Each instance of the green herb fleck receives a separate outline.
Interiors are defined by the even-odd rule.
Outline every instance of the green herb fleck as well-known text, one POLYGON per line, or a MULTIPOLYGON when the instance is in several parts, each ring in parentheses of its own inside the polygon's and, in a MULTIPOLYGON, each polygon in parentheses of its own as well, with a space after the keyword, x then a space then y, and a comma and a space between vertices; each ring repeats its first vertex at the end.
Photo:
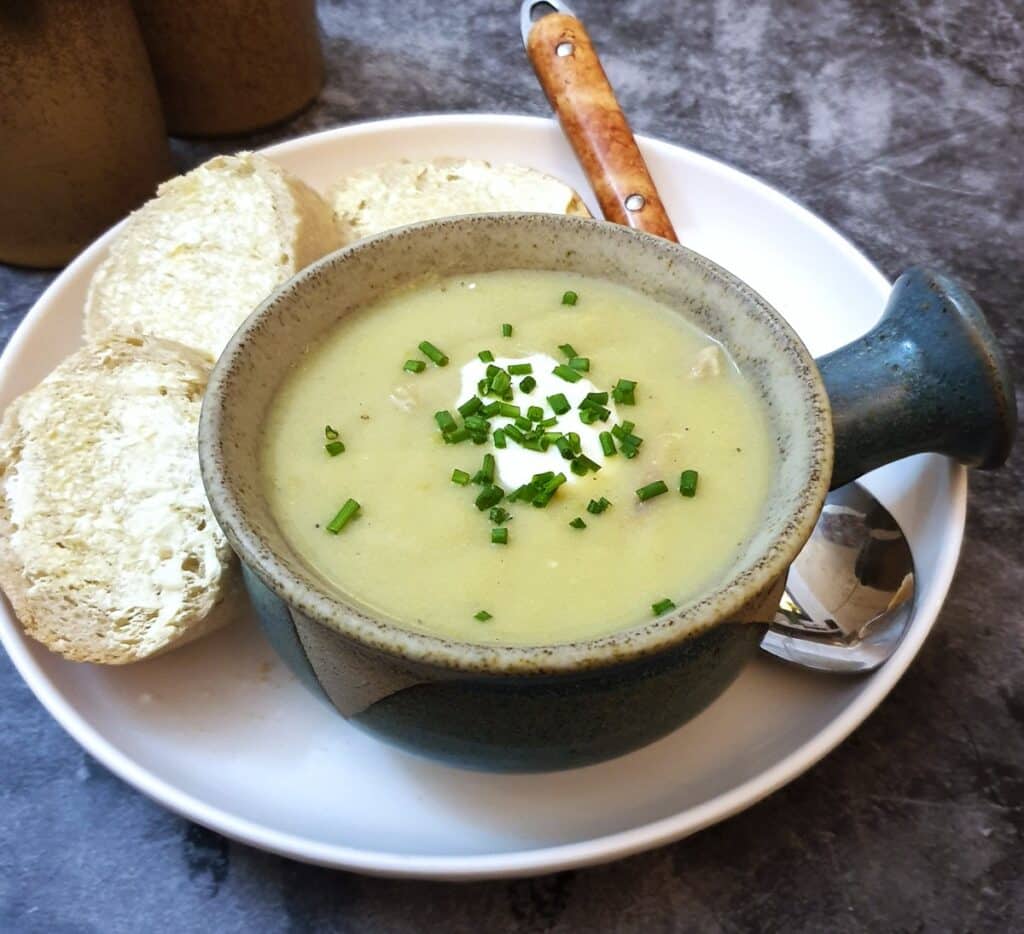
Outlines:
POLYGON ((440 367, 446 366, 449 361, 449 357, 445 354, 429 341, 424 340, 418 345, 418 349, 434 363, 440 367))
POLYGON ((641 487, 636 490, 636 494, 639 500, 643 502, 668 492, 668 488, 666 484, 663 480, 658 480, 641 487))
POLYGON ((356 500, 349 498, 326 527, 326 531, 331 534, 338 534, 360 510, 360 505, 356 500))

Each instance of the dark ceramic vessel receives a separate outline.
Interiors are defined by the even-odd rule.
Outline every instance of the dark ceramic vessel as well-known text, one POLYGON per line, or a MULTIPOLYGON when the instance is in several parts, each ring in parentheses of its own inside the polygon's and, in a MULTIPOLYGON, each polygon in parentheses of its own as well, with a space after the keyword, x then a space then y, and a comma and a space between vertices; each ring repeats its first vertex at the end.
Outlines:
POLYGON ((884 318, 871 334, 815 364, 793 331, 756 293, 718 266, 674 243, 601 222, 556 215, 479 215, 428 222, 371 238, 323 259, 283 286, 247 320, 223 353, 208 388, 200 430, 201 467, 212 507, 244 565, 249 590, 269 639, 299 677, 349 719, 398 745, 464 766, 506 770, 569 768, 622 754, 666 734, 705 708, 727 687, 754 653, 778 604, 787 569, 810 534, 830 484, 910 453, 935 449, 977 466, 996 466, 1010 449, 1016 416, 1009 378, 988 328, 972 301, 948 279, 915 269, 898 282, 884 318), (569 270, 626 284, 683 313, 724 345, 763 397, 775 433, 778 467, 760 526, 729 573, 707 592, 657 620, 593 641, 534 647, 491 646, 458 643, 412 631, 367 611, 309 569, 283 538, 267 508, 259 465, 263 419, 277 388, 308 345, 338 321, 396 288, 430 277, 509 268, 569 270))

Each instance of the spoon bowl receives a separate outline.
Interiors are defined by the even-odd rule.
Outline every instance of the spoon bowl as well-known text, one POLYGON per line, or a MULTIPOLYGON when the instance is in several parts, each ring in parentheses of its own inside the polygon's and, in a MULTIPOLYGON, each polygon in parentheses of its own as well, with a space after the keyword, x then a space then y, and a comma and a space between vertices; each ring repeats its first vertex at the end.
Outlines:
POLYGON ((883 665, 895 651, 912 619, 915 594, 915 564, 906 538, 893 516, 861 484, 851 483, 830 492, 811 537, 791 566, 786 590, 778 612, 760 646, 763 650, 783 660, 808 668, 839 674, 867 673, 883 665))

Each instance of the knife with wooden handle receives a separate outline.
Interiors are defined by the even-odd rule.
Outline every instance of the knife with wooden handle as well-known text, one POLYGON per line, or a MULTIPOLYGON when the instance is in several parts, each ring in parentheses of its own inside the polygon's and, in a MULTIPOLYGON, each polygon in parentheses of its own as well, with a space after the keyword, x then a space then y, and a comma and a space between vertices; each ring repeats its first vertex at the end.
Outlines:
POLYGON ((607 220, 678 242, 677 237, 626 119, 583 24, 564 3, 524 0, 521 9, 521 29, 528 57, 572 147, 594 190, 603 213, 607 220), (548 12, 534 20, 533 16, 546 8, 548 12))

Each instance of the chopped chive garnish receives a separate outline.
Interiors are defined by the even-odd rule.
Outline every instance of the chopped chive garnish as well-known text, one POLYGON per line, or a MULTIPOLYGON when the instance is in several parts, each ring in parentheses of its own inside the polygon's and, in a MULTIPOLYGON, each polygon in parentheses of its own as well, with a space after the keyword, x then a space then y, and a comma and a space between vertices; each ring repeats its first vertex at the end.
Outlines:
POLYGON ((469 415, 464 420, 465 427, 472 432, 482 432, 489 430, 489 422, 483 417, 479 415, 469 415))
POLYGON ((487 441, 487 432, 475 432, 471 434, 472 442, 476 445, 484 445, 487 441))
POLYGON ((444 434, 444 438, 445 442, 450 444, 459 443, 468 439, 471 437, 471 432, 466 427, 460 427, 453 431, 444 434))
POLYGON ((324 432, 326 440, 330 441, 338 439, 339 435, 338 431, 328 424, 325 428, 324 432))
POLYGON ((527 376, 519 383, 519 387, 522 392, 529 394, 536 388, 536 379, 532 376, 527 376))
POLYGON ((556 415, 562 415, 569 411, 571 407, 565 395, 561 393, 546 397, 549 404, 556 415))
POLYGON ((503 323, 501 327, 502 336, 506 338, 511 338, 513 331, 513 326, 509 323, 503 323))
POLYGON ((506 436, 521 444, 524 440, 524 436, 520 430, 514 425, 509 425, 504 426, 503 430, 506 436))
POLYGON ((500 370, 498 366, 492 363, 487 367, 485 372, 488 379, 492 379, 500 370))
POLYGON ((477 393, 482 396, 488 394, 490 390, 489 380, 485 378, 478 381, 477 386, 477 393))
POLYGON ((408 359, 403 365, 403 370, 412 373, 420 373, 426 368, 426 364, 422 360, 408 359))
POLYGON ((587 527, 585 521, 580 517, 576 517, 569 522, 570 527, 577 529, 584 529, 587 527))
POLYGON ((588 513, 595 515, 599 515, 613 504, 603 496, 598 500, 591 499, 587 506, 588 513))
POLYGON ((483 461, 480 474, 489 485, 493 482, 495 469, 495 459, 492 454, 486 453, 483 457, 483 461))
POLYGON ((625 458, 629 459, 633 459, 639 454, 639 449, 635 446, 626 442, 620 444, 620 449, 625 458))
POLYGON ((504 491, 499 487, 491 485, 484 488, 477 497, 475 501, 476 507, 481 511, 489 510, 504 498, 504 491))
POLYGON ((623 431, 627 434, 631 434, 635 427, 635 423, 627 420, 622 422, 622 426, 623 431))
POLYGON ((464 418, 475 413, 483 407, 483 402, 479 397, 473 396, 457 408, 458 411, 464 418))
POLYGON ((671 599, 665 598, 651 605, 654 615, 659 616, 676 607, 676 604, 671 599))
POLYGON ((559 487, 566 482, 567 478, 565 474, 557 473, 541 483, 531 502, 533 506, 541 508, 545 507, 554 495, 559 487))
POLYGON ((532 364, 528 363, 513 364, 509 365, 507 369, 510 375, 526 375, 532 373, 532 364))
POLYGON ((434 363, 438 366, 442 367, 448 364, 450 358, 429 341, 424 340, 418 345, 418 349, 434 363))
POLYGON ((547 446, 545 446, 541 440, 537 438, 528 436, 523 441, 522 445, 525 449, 541 452, 545 451, 547 446))
POLYGON ((689 469, 682 472, 680 478, 679 492, 686 497, 694 497, 697 489, 699 475, 696 470, 689 469))
POLYGON ((447 433, 456 429, 457 425, 451 413, 446 410, 442 410, 435 413, 435 420, 443 433, 447 433))
POLYGON ((494 361, 494 356, 492 352, 488 350, 485 350, 478 353, 478 358, 483 362, 489 363, 494 361))
POLYGON ((559 345, 559 348, 568 359, 571 359, 577 356, 577 352, 571 344, 566 343, 566 344, 559 345))
POLYGON ((510 513, 502 507, 498 506, 490 508, 489 517, 490 521, 496 525, 502 525, 511 519, 512 517, 510 513))
POLYGON ((464 486, 470 484, 470 473, 457 468, 453 470, 451 477, 451 481, 457 485, 464 486))
POLYGON ((557 432, 543 432, 542 439, 547 441, 548 445, 555 443, 563 436, 557 432))
POLYGON ((527 417, 536 422, 540 422, 544 417, 544 412, 542 408, 538 406, 530 406, 527 411, 527 417))
POLYGON ((523 431, 529 432, 528 431, 532 430, 532 422, 524 416, 521 415, 515 418, 515 426, 523 431))
POLYGON ((591 409, 581 409, 579 415, 579 417, 582 423, 588 425, 592 424, 599 419, 599 413, 591 409))
POLYGON ((556 417, 552 417, 538 422, 538 428, 546 429, 551 428, 556 426, 558 421, 556 417))
POLYGON ((587 372, 590 368, 590 361, 588 357, 575 356, 570 359, 568 364, 571 368, 581 372, 587 372))
POLYGON ((609 397, 609 392, 592 392, 587 394, 581 407, 588 403, 594 403, 598 405, 603 406, 607 404, 609 397))
POLYGON ((578 382, 581 378, 580 372, 570 366, 562 365, 556 365, 553 370, 553 374, 566 381, 572 383, 578 382))
POLYGON ((619 379, 616 385, 612 390, 612 397, 616 403, 630 405, 635 405, 635 400, 634 391, 637 385, 636 381, 624 379, 619 379))
POLYGON ((499 402, 499 414, 504 417, 515 419, 521 418, 521 412, 520 407, 511 403, 503 402, 499 402))
POLYGON ((505 431, 502 429, 498 429, 494 431, 492 438, 495 448, 501 449, 505 449, 507 445, 505 431))
POLYGON ((331 534, 338 534, 347 524, 360 510, 360 505, 356 500, 349 498, 330 522, 326 525, 326 531, 331 534))
POLYGON ((491 530, 491 543, 505 545, 508 543, 508 531, 507 527, 499 527, 491 530))
POLYGON ((567 460, 572 460, 575 456, 572 450, 571 444, 568 438, 563 435, 556 440, 555 444, 562 457, 567 460))
POLYGON ((345 451, 345 445, 339 439, 334 441, 331 441, 325 444, 325 451, 332 457, 334 457, 345 451))
POLYGON ((577 305, 578 295, 575 291, 569 290, 562 295, 561 304, 571 306, 577 305))
POLYGON ((511 379, 508 373, 504 370, 500 370, 491 377, 490 385, 494 393, 499 396, 503 396, 511 387, 511 379))
POLYGON ((487 418, 490 418, 500 413, 501 403, 498 399, 485 405, 480 411, 480 415, 487 418))
POLYGON ((581 451, 581 443, 580 436, 574 432, 569 432, 567 436, 569 440, 574 455, 580 455, 581 451))
POLYGON ((636 490, 637 497, 642 502, 663 494, 667 492, 668 488, 666 484, 663 480, 658 480, 641 487, 636 490))
POLYGON ((614 440, 610 432, 606 431, 602 431, 599 435, 599 439, 604 456, 611 456, 617 454, 614 440))
POLYGON ((474 614, 475 619, 481 622, 486 622, 493 618, 492 614, 485 610, 481 610, 474 614))
POLYGON ((599 465, 585 455, 578 455, 572 462, 570 466, 573 473, 579 476, 583 476, 590 471, 596 472, 601 469, 599 465))

